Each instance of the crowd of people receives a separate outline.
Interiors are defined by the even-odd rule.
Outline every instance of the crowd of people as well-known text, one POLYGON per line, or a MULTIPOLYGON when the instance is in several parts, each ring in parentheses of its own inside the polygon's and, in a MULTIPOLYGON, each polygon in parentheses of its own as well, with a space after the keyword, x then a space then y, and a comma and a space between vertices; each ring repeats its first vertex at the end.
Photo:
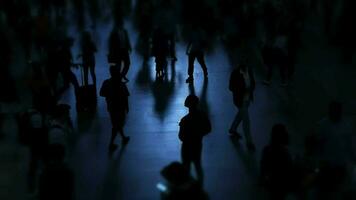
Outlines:
MULTIPOLYGON (((340 31, 350 27, 349 31, 332 32, 330 1, 323 2, 313 1, 280 1, 266 0, 262 1, 228 0, 213 1, 203 0, 190 1, 158 0, 137 0, 133 10, 131 1, 65 0, 13 0, 15 1, 0 1, 0 87, 3 92, 0 101, 15 101, 14 80, 11 80, 11 63, 19 53, 16 47, 20 44, 25 63, 30 70, 28 81, 32 96, 32 105, 30 109, 18 115, 20 141, 29 147, 31 156, 28 175, 29 193, 38 195, 40 200, 73 199, 74 175, 65 163, 65 156, 68 146, 67 135, 74 131, 69 114, 70 106, 58 103, 59 98, 69 87, 73 85, 78 111, 88 111, 92 105, 86 103, 83 109, 78 109, 84 102, 96 99, 97 94, 106 99, 107 108, 112 124, 109 152, 114 152, 117 148, 115 141, 117 134, 121 135, 122 145, 127 145, 131 138, 124 133, 126 117, 129 112, 129 99, 130 93, 126 85, 131 64, 130 55, 132 51, 137 51, 142 57, 145 64, 153 56, 156 67, 156 80, 163 80, 167 75, 168 58, 174 64, 178 59, 176 53, 176 40, 181 40, 186 43, 186 54, 188 59, 186 84, 194 84, 194 63, 196 59, 202 68, 205 82, 208 78, 208 67, 204 57, 214 47, 214 41, 220 39, 228 52, 250 45, 248 41, 257 41, 257 51, 261 55, 266 71, 266 78, 263 83, 267 86, 271 84, 273 68, 279 68, 281 77, 281 86, 287 87, 294 74, 301 36, 307 12, 319 9, 319 4, 323 5, 325 31, 331 41, 341 46, 345 53, 345 59, 349 61, 354 51, 354 38, 355 26, 351 24, 353 13, 349 5, 353 5, 352 0, 344 0, 344 11, 340 18, 340 31), (99 23, 105 23, 107 7, 111 8, 113 27, 108 39, 107 60, 111 77, 98 86, 95 70, 97 52, 101 51, 93 38, 92 32, 84 27, 96 28, 99 23), (80 33, 80 54, 73 58, 72 49, 75 39, 68 35, 68 23, 74 23, 80 33), (140 35, 135 47, 131 46, 130 35, 125 26, 124 19, 133 16, 135 28, 140 35), (81 85, 71 69, 80 67, 83 72, 83 81, 81 85), (261 23, 264 31, 261 39, 258 27, 261 23), (336 39, 347 32, 346 39, 336 39), (89 71, 92 79, 92 85, 89 80, 89 71), (82 62, 76 62, 80 57, 82 62), (90 20, 85 19, 88 14, 90 20), (95 90, 100 87, 99 93, 95 90)), ((270 143, 263 149, 261 163, 261 184, 268 192, 270 199, 276 200, 285 199, 291 193, 302 199, 307 197, 312 189, 316 189, 318 199, 352 199, 352 188, 347 187, 352 169, 356 162, 356 155, 352 125, 343 116, 341 102, 331 102, 329 110, 329 116, 318 124, 305 139, 305 154, 299 159, 294 159, 288 149, 289 139, 287 127, 282 124, 273 125, 270 143)), ((175 195, 165 195, 166 199, 188 199, 192 192, 203 188, 204 178, 203 167, 201 163, 203 138, 212 131, 209 116, 199 108, 200 100, 194 93, 186 98, 184 105, 190 112, 180 120, 178 137, 182 144, 181 153, 182 163, 176 162, 162 170, 161 174, 172 182, 171 187, 182 186, 188 181, 193 189, 176 190, 175 195), (194 164, 197 174, 197 181, 190 176, 190 164, 194 164)), ((227 133, 234 139, 245 140, 247 149, 252 153, 256 151, 250 128, 249 106, 254 100, 255 85, 254 70, 250 56, 246 54, 232 64, 236 67, 231 74, 228 88, 232 94, 232 100, 238 111, 227 133), (243 127, 243 136, 237 131, 241 122, 243 127)), ((206 199, 205 194, 196 199, 206 199)))

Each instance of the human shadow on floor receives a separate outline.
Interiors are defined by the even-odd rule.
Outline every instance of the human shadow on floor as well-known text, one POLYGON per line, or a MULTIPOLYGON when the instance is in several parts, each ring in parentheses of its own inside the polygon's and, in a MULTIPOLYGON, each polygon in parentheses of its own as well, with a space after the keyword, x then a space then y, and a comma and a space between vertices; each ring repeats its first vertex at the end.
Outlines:
POLYGON ((100 199, 122 199, 122 189, 120 185, 120 178, 119 180, 120 174, 120 168, 123 156, 126 150, 126 146, 124 144, 120 149, 118 153, 113 152, 109 152, 109 158, 111 159, 109 162, 107 172, 105 177, 104 178, 101 190, 101 194, 102 198, 100 199))
POLYGON ((162 121, 164 118, 171 102, 174 92, 175 87, 175 83, 173 73, 170 79, 167 75, 162 79, 164 80, 158 80, 154 81, 151 85, 151 89, 154 99, 154 110, 156 114, 158 114, 159 119, 162 121))
POLYGON ((248 150, 243 148, 240 139, 233 137, 230 138, 231 142, 233 145, 236 151, 237 155, 242 161, 245 166, 247 174, 253 179, 251 180, 258 180, 259 174, 258 162, 256 158, 255 154, 251 154, 248 150))
POLYGON ((194 83, 191 83, 188 85, 189 93, 190 94, 198 96, 200 100, 200 108, 209 116, 210 116, 210 112, 209 103, 207 99, 208 85, 208 81, 209 80, 205 79, 204 80, 201 91, 200 95, 197 95, 196 92, 195 88, 194 83))
POLYGON ((153 108, 155 113, 158 114, 159 118, 161 121, 164 119, 167 109, 168 109, 174 94, 176 73, 175 70, 175 63, 171 63, 170 67, 171 71, 170 74, 168 73, 162 78, 154 80, 151 75, 151 67, 148 62, 144 62, 142 68, 138 73, 136 77, 136 85, 142 90, 147 90, 149 89, 152 93, 154 100, 154 104, 153 108))

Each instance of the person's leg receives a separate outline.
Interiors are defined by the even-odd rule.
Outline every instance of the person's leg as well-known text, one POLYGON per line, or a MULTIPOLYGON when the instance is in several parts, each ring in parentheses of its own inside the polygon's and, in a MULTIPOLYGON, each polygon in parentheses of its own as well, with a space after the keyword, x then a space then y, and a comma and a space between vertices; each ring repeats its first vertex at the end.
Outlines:
POLYGON ((250 127, 250 121, 248 109, 249 103, 243 103, 246 104, 242 107, 241 111, 242 115, 242 119, 244 134, 247 146, 250 150, 254 150, 254 146, 253 141, 251 136, 250 127))
POLYGON ((173 33, 171 33, 169 37, 170 43, 170 55, 173 61, 177 61, 175 46, 175 34, 173 33))
POLYGON ((83 65, 84 80, 84 85, 88 85, 88 73, 89 67, 86 63, 85 65, 83 65))
POLYGON ((186 151, 188 150, 184 147, 184 143, 181 148, 181 154, 182 164, 189 174, 190 172, 190 168, 191 162, 188 155, 186 154, 190 153, 186 151))
POLYGON ((76 92, 79 88, 79 84, 75 75, 70 69, 71 68, 67 69, 65 73, 68 78, 71 84, 72 83, 73 85, 76 92))
POLYGON ((188 79, 186 81, 187 83, 191 83, 193 80, 194 67, 194 63, 196 56, 193 54, 189 54, 188 57, 188 79))
POLYGON ((202 185, 203 185, 204 179, 204 175, 202 167, 201 160, 202 146, 200 146, 200 148, 199 146, 197 150, 196 154, 197 152, 197 157, 195 158, 193 162, 196 170, 198 182, 202 185))
POLYGON ((92 76, 93 83, 96 87, 96 80, 95 67, 95 63, 91 64, 89 67, 91 76, 92 76))
POLYGON ((208 72, 206 64, 204 59, 204 55, 203 53, 199 53, 197 56, 197 60, 199 63, 204 73, 204 74, 205 79, 208 75, 208 72))
POLYGON ((123 77, 126 81, 128 80, 127 77, 126 77, 129 70, 130 64, 130 57, 128 52, 127 51, 124 55, 123 59, 124 65, 122 72, 123 77))
POLYGON ((114 149, 116 145, 114 143, 115 137, 116 139, 117 134, 119 131, 118 125, 117 124, 118 120, 117 113, 116 115, 113 111, 109 111, 109 113, 112 125, 112 129, 110 141, 109 145, 109 149, 114 149))
POLYGON ((235 132, 237 132, 237 129, 243 118, 242 118, 243 113, 241 108, 240 107, 230 127, 230 133, 235 132))

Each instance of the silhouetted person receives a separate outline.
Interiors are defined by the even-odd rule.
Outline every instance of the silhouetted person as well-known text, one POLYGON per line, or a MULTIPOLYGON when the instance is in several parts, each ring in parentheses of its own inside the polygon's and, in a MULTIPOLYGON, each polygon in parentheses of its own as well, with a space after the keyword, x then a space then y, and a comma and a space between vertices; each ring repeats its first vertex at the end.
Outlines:
POLYGON ((274 200, 281 200, 285 199, 288 193, 291 189, 291 185, 293 180, 293 161, 288 149, 289 139, 288 133, 285 126, 282 124, 277 124, 272 127, 271 138, 270 143, 263 149, 260 167, 261 167, 261 174, 262 182, 269 192, 269 199, 274 200))
POLYGON ((232 136, 237 136, 240 140, 241 136, 237 131, 238 127, 241 122, 243 123, 243 128, 245 136, 247 148, 251 151, 255 151, 255 147, 252 140, 250 130, 250 121, 248 109, 250 104, 253 99, 254 92, 255 86, 255 81, 253 72, 251 68, 247 64, 243 62, 243 63, 239 65, 236 69, 234 69, 230 77, 229 85, 229 89, 233 95, 233 101, 235 105, 238 109, 238 113, 237 113, 231 126, 228 133, 232 136))
POLYGON ((181 155, 183 164, 190 173, 190 166, 192 162, 196 169, 198 180, 203 185, 203 171, 201 163, 202 145, 202 141, 204 136, 211 132, 211 124, 209 119, 206 114, 198 109, 199 103, 199 98, 194 95, 189 95, 186 99, 184 105, 189 109, 189 113, 181 119, 179 124, 180 128, 179 133, 179 138, 182 142, 181 155))
POLYGON ((45 117, 41 113, 36 110, 30 110, 25 114, 27 119, 27 124, 22 124, 27 127, 22 127, 28 136, 26 136, 28 139, 28 144, 30 151, 30 159, 28 175, 28 180, 29 192, 34 192, 36 184, 36 175, 38 171, 39 167, 45 158, 45 153, 47 149, 48 141, 48 130, 45 123, 45 117))
POLYGON ((167 57, 169 53, 169 40, 167 36, 160 27, 154 31, 152 41, 152 52, 155 58, 156 66, 156 77, 158 78, 162 78, 165 74, 168 63, 167 62, 167 57))
POLYGON ((53 93, 50 83, 44 69, 43 64, 42 64, 38 62, 34 62, 32 63, 31 64, 31 68, 29 85, 31 89, 32 95, 32 101, 34 108, 41 112, 42 113, 46 114, 50 113, 53 109, 56 103, 56 98, 53 93))
POLYGON ((176 8, 175 4, 173 0, 166 0, 160 2, 159 9, 156 15, 156 23, 158 23, 158 26, 163 28, 162 29, 163 33, 167 39, 168 43, 169 43, 168 56, 172 57, 172 62, 177 61, 175 47, 176 33, 177 17, 176 8))
POLYGON ((352 167, 356 162, 356 154, 353 140, 355 139, 354 132, 354 125, 352 121, 343 116, 343 111, 342 104, 338 102, 332 102, 329 106, 329 116, 318 123, 315 133, 316 152, 320 167, 319 184, 319 199, 335 199, 335 195, 344 187, 348 177, 350 177, 352 167))
POLYGON ((270 41, 263 47, 262 51, 262 55, 264 63, 267 69, 267 74, 266 79, 263 83, 266 85, 270 85, 272 77, 273 69, 277 66, 280 70, 281 81, 282 86, 287 86, 287 72, 288 68, 287 67, 289 63, 288 62, 288 47, 287 49, 288 38, 284 35, 280 35, 274 39, 270 41))
POLYGON ((188 77, 186 80, 187 83, 192 83, 194 79, 193 75, 194 71, 194 63, 195 59, 197 59, 202 69, 204 74, 204 78, 207 78, 208 76, 207 66, 206 66, 204 58, 204 52, 207 44, 206 37, 204 31, 200 28, 196 26, 193 26, 193 29, 190 36, 189 41, 186 52, 188 56, 188 77))
POLYGON ((88 71, 90 70, 91 75, 93 80, 94 85, 96 85, 95 65, 95 53, 97 52, 97 48, 89 32, 84 32, 82 36, 81 47, 81 51, 83 52, 79 55, 82 57, 84 74, 84 84, 87 85, 88 85, 88 71))
POLYGON ((158 184, 158 188, 161 192, 161 200, 174 200, 189 199, 204 200, 209 199, 201 186, 190 174, 185 167, 181 163, 177 162, 173 162, 161 170, 161 175, 166 179, 167 183, 166 185, 158 184))
POLYGON ((104 81, 104 82, 100 90, 100 96, 105 97, 108 111, 110 115, 112 126, 112 133, 109 147, 110 151, 114 150, 118 147, 114 143, 118 131, 121 136, 123 145, 127 144, 130 138, 127 136, 125 136, 123 128, 125 123, 126 116, 129 111, 129 106, 128 102, 129 92, 126 85, 122 81, 122 77, 118 68, 114 66, 111 66, 110 69, 111 78, 104 81))
POLYGON ((137 43, 139 50, 143 57, 145 62, 149 59, 150 55, 150 41, 153 30, 153 17, 152 13, 154 13, 154 6, 152 1, 143 0, 139 0, 137 1, 136 2, 136 15, 135 22, 140 35, 139 36, 139 40, 137 43))
POLYGON ((109 40, 109 56, 108 54, 109 63, 113 63, 115 66, 121 70, 121 64, 123 61, 124 65, 122 72, 121 71, 124 80, 128 82, 128 80, 126 76, 129 70, 130 64, 130 60, 131 46, 128 34, 126 30, 123 26, 123 22, 119 23, 118 23, 116 27, 114 27, 110 35, 109 40))
POLYGON ((59 48, 57 54, 57 62, 59 70, 63 77, 64 83, 65 84, 64 88, 67 88, 69 83, 71 83, 74 87, 75 91, 77 92, 79 88, 79 84, 75 75, 71 70, 72 64, 73 64, 73 60, 71 50, 71 48, 73 44, 73 39, 69 38, 65 38, 62 44, 59 45, 59 48))
POLYGON ((39 184, 39 200, 49 200, 47 199, 56 200, 70 200, 74 199, 74 176, 71 170, 67 166, 64 162, 65 150, 63 146, 59 144, 53 144, 49 146, 47 153, 48 153, 48 160, 43 172, 40 177, 39 184))

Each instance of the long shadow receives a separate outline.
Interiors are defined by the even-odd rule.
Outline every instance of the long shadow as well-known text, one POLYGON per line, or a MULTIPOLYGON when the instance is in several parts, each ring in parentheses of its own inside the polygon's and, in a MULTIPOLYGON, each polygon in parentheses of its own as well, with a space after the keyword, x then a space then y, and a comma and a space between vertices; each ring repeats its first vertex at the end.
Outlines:
POLYGON ((106 176, 104 181, 103 182, 102 187, 103 187, 101 195, 102 199, 121 199, 122 197, 122 188, 120 187, 120 183, 119 176, 120 178, 119 171, 122 160, 124 154, 126 149, 125 145, 120 148, 119 152, 115 156, 115 152, 109 152, 109 155, 112 160, 108 167, 106 176))
POLYGON ((196 92, 195 88, 194 83, 188 84, 189 94, 192 94, 198 96, 200 100, 200 107, 209 117, 210 115, 210 111, 209 104, 207 98, 208 94, 207 96, 208 89, 207 91, 208 85, 208 80, 206 79, 205 78, 202 87, 202 89, 200 95, 197 95, 196 92))
MULTIPOLYGON (((171 77, 169 78, 167 72, 163 79, 158 79, 151 83, 151 89, 154 99, 154 111, 157 113, 160 120, 163 121, 163 120, 165 116, 173 95, 174 94, 175 82, 175 70, 171 71, 171 77)), ((172 69, 174 69, 175 69, 174 64, 173 62, 172 69)))
POLYGON ((255 154, 252 154, 242 147, 241 142, 239 139, 235 138, 231 138, 231 142, 233 145, 239 158, 241 158, 241 159, 245 166, 246 170, 247 173, 252 180, 256 180, 256 185, 259 175, 259 167, 258 162, 256 158, 255 154))
POLYGON ((171 70, 170 77, 166 69, 166 74, 162 79, 158 79, 154 80, 151 76, 151 70, 152 66, 150 66, 148 62, 143 62, 143 64, 137 75, 135 80, 135 84, 142 90, 150 90, 154 98, 154 112, 158 114, 160 120, 162 121, 164 118, 174 93, 176 72, 175 71, 175 62, 171 63, 171 70))

